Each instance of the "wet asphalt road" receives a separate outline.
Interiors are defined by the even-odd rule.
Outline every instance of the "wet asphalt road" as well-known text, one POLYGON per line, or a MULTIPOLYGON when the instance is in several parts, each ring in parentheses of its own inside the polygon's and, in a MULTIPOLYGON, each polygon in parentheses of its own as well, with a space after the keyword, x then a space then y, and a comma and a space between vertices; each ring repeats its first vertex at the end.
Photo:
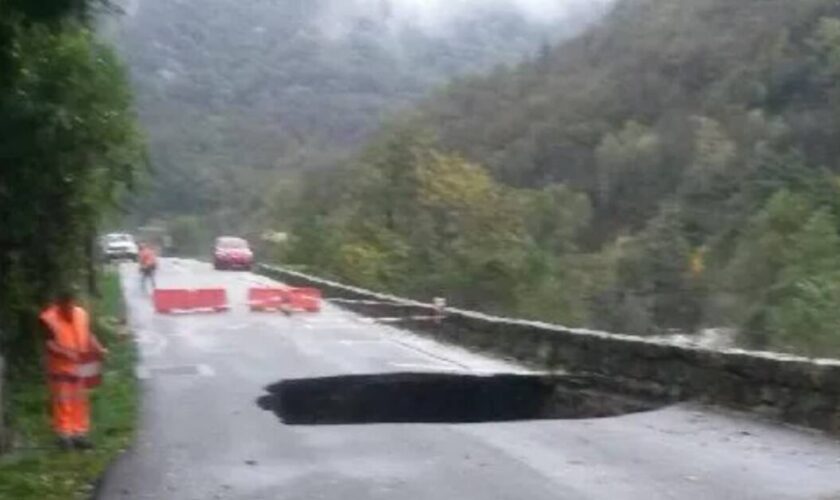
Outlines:
POLYGON ((329 305, 318 315, 251 314, 243 304, 247 286, 269 280, 247 273, 220 273, 199 262, 164 259, 159 274, 159 286, 226 286, 235 308, 226 314, 170 317, 154 315, 148 298, 139 292, 136 269, 127 264, 121 269, 132 326, 142 353, 138 371, 143 387, 141 430, 135 447, 123 456, 104 479, 99 498, 173 500, 246 499, 402 500, 693 499, 711 500, 840 499, 840 444, 821 435, 770 425, 739 416, 687 405, 607 419, 476 424, 389 424, 326 426, 288 426, 255 404, 267 385, 289 378, 392 372, 454 372, 477 373, 516 371, 517 367, 432 342, 364 319, 329 305))

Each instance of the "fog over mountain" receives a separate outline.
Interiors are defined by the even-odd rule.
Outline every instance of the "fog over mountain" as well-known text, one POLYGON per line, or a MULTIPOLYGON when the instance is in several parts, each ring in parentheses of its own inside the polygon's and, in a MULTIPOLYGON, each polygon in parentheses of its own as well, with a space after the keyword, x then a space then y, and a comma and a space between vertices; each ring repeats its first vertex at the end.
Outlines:
POLYGON ((109 30, 128 65, 134 85, 139 114, 149 134, 150 156, 155 173, 151 199, 140 206, 153 214, 214 213, 231 209, 231 192, 239 188, 236 201, 252 199, 284 173, 339 166, 381 126, 383 119, 411 106, 454 77, 487 72, 499 65, 512 65, 536 56, 545 44, 558 42, 584 30, 602 14, 608 0, 125 0, 124 15, 110 23, 109 30))
POLYGON ((612 4, 614 0, 344 0, 323 5, 321 21, 324 26, 336 28, 361 18, 387 22, 391 30, 408 29, 422 30, 429 34, 449 35, 454 25, 463 20, 473 18, 478 14, 495 12, 515 16, 519 16, 531 23, 548 24, 566 21, 577 22, 598 17, 612 4))

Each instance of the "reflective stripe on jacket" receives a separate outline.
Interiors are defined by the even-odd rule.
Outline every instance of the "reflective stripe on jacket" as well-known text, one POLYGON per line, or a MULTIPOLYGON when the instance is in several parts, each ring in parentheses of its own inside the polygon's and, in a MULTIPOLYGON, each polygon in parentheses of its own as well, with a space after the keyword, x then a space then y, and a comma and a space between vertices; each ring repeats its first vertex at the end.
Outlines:
MULTIPOLYGON (((84 357, 93 351, 93 347, 90 330, 88 313, 82 308, 75 305, 72 314, 72 321, 68 322, 60 313, 58 306, 54 305, 44 310, 39 317, 49 329, 52 334, 52 338, 61 348, 75 352, 84 357)), ((47 370, 50 375, 63 375, 78 376, 78 364, 87 362, 84 360, 75 362, 57 353, 47 351, 47 370)))

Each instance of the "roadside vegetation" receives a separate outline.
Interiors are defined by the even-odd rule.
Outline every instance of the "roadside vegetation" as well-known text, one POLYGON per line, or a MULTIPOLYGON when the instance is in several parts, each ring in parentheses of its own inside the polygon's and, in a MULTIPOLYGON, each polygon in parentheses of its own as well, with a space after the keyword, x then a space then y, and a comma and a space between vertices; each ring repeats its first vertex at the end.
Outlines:
POLYGON ((95 282, 95 241, 98 226, 136 179, 143 159, 143 141, 135 123, 130 92, 123 71, 110 49, 97 40, 89 25, 103 3, 83 0, 0 0, 0 187, 0 212, 2 219, 0 239, 0 346, 13 370, 35 362, 34 330, 36 313, 58 288, 71 284, 93 289, 95 282))
POLYGON ((136 351, 123 325, 124 312, 118 274, 107 270, 100 279, 101 298, 93 301, 94 330, 97 335, 110 351, 104 373, 103 385, 94 391, 92 400, 93 440, 97 446, 95 450, 82 452, 60 451, 55 444, 55 438, 50 428, 48 405, 49 398, 43 373, 38 364, 14 373, 10 381, 11 393, 8 399, 12 448, 8 454, 0 456, 0 499, 17 500, 68 500, 89 498, 96 481, 116 457, 129 446, 133 438, 137 416, 138 395, 134 369, 136 351))
POLYGON ((123 70, 110 49, 98 40, 92 29, 95 18, 108 3, 97 0, 0 0, 0 220, 0 355, 6 360, 4 414, 2 423, 10 426, 0 440, 0 497, 17 500, 81 498, 105 465, 129 440, 135 419, 135 392, 132 379, 133 351, 129 343, 119 339, 117 318, 121 318, 116 275, 98 276, 95 242, 99 227, 114 210, 125 192, 134 185, 143 162, 143 139, 137 128, 129 89, 123 70), (84 454, 57 454, 48 425, 49 409, 41 356, 43 342, 37 320, 38 311, 62 288, 73 286, 90 296, 96 310, 96 331, 112 349, 106 383, 97 393, 95 416, 100 450, 84 454))

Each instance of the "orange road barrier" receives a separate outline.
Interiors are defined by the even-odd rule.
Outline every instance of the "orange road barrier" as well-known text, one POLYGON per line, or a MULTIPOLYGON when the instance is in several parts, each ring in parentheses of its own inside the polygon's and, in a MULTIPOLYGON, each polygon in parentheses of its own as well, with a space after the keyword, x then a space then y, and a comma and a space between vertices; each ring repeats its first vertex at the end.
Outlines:
POLYGON ((252 311, 316 312, 321 310, 322 295, 320 290, 309 288, 271 287, 255 287, 248 290, 248 304, 252 311))
POLYGON ((153 294, 153 301, 156 312, 163 314, 222 312, 229 309, 227 294, 225 289, 218 288, 208 289, 156 289, 153 294))
POLYGON ((313 288, 291 288, 289 291, 290 302, 293 309, 316 313, 321 311, 322 294, 320 290, 313 288))
POLYGON ((185 289, 155 289, 153 293, 153 301, 156 312, 162 314, 168 314, 178 310, 186 310, 191 308, 191 290, 185 289))
POLYGON ((193 291, 193 312, 220 312, 228 310, 230 307, 228 303, 227 293, 225 289, 220 288, 216 289, 198 289, 193 291))
POLYGON ((288 289, 284 287, 272 287, 274 288, 264 287, 260 288, 254 287, 248 289, 248 305, 252 311, 264 311, 281 310, 287 305, 288 297, 288 289))

